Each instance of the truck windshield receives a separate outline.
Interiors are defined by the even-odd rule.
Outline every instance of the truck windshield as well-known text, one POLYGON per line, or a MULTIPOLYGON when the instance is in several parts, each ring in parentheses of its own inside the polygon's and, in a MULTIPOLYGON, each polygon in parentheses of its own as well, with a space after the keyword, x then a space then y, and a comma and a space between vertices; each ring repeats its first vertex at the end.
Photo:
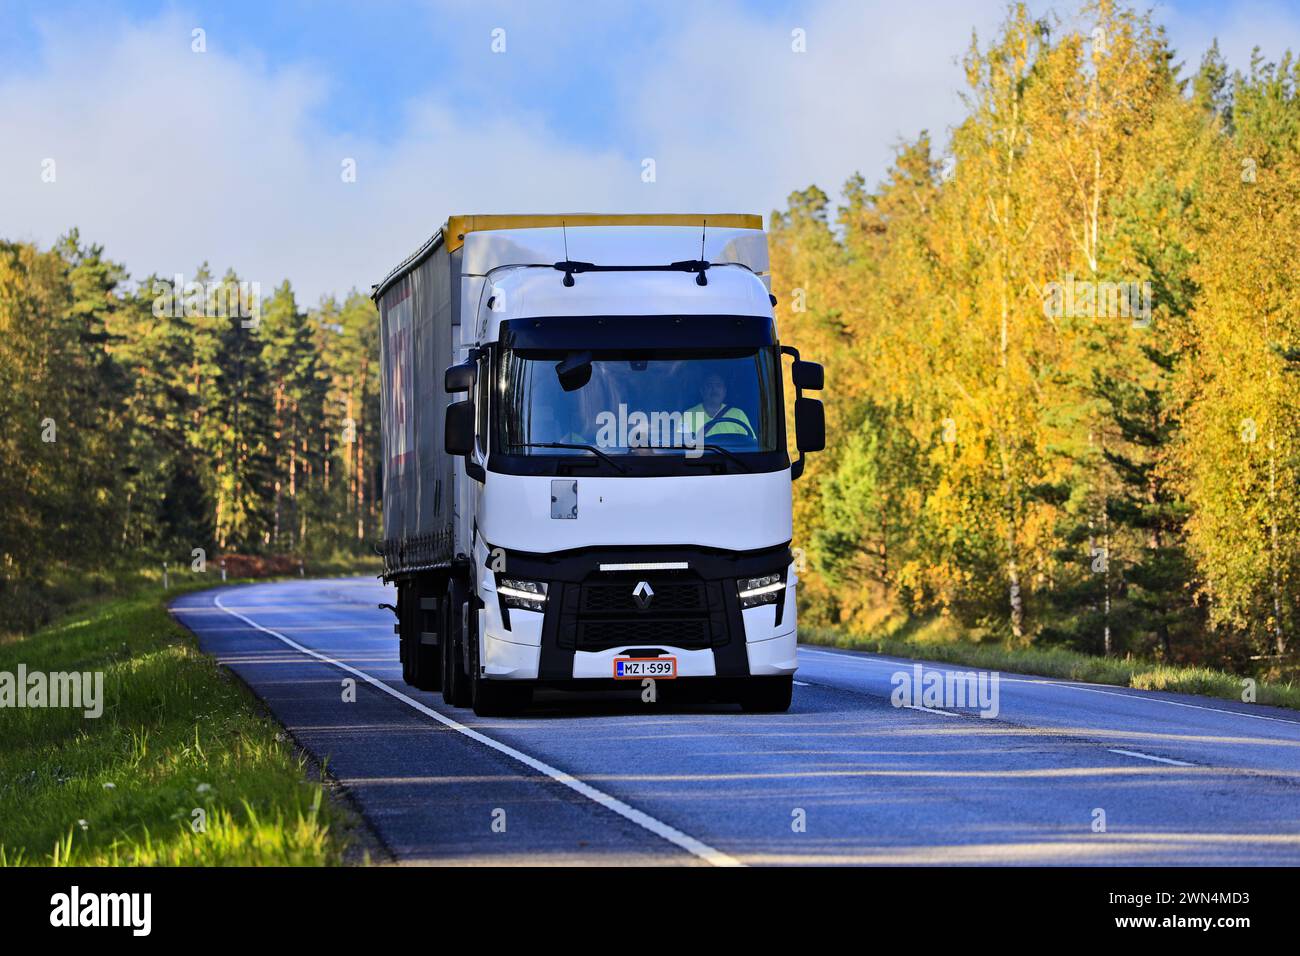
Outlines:
POLYGON ((683 459, 724 457, 744 468, 747 455, 777 452, 781 442, 778 365, 773 347, 754 347, 741 349, 669 352, 663 350, 581 353, 560 351, 504 350, 499 368, 500 410, 498 425, 502 452, 508 455, 597 456, 603 458, 666 456, 683 459), (585 364, 590 359, 590 378, 566 392, 555 367, 562 362, 585 364))

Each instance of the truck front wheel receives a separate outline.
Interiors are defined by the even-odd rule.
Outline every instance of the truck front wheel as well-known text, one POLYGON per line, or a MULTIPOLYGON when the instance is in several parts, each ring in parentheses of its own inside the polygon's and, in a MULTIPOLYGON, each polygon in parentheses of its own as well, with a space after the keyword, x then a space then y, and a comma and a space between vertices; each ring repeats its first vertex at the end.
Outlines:
POLYGON ((763 676, 746 678, 741 693, 740 702, 743 710, 747 712, 766 713, 786 712, 790 707, 792 699, 793 675, 784 676, 763 676))
POLYGON ((531 701, 532 691, 529 684, 516 681, 485 680, 481 675, 480 644, 477 629, 477 616, 471 609, 464 637, 468 645, 469 668, 470 702, 475 714, 479 716, 506 716, 516 713, 526 707, 531 701))
POLYGON ((480 676, 480 665, 478 649, 478 635, 471 631, 467 636, 470 641, 472 700, 472 707, 476 715, 489 717, 514 715, 531 703, 532 691, 529 684, 516 681, 487 680, 480 676))
POLYGON ((517 714, 530 704, 532 695, 531 688, 516 681, 493 681, 479 678, 475 680, 473 703, 474 713, 479 716, 509 716, 517 714))

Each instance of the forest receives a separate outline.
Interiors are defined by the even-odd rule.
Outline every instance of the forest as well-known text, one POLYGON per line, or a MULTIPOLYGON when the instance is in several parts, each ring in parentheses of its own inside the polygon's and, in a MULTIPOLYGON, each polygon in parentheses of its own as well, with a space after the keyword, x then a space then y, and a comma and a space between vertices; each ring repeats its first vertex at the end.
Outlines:
MULTIPOLYGON (((960 638, 1252 670, 1291 667, 1300 615, 1300 325, 1295 283, 1300 231, 1300 61, 1254 56, 1245 71, 1230 71, 1218 49, 1176 52, 1152 16, 1107 0, 1040 18, 1014 5, 997 36, 974 37, 964 57, 963 117, 942 137, 903 141, 880 183, 852 176, 836 198, 811 185, 770 216, 773 283, 782 338, 826 365, 828 443, 795 486, 795 540, 802 571, 801 616, 807 624, 859 632, 892 631, 927 621, 960 638)), ((287 280, 262 296, 250 318, 249 284, 233 273, 138 279, 74 230, 50 249, 0 241, 0 608, 13 608, 63 571, 169 561, 188 567, 194 554, 367 555, 379 535, 377 318, 371 301, 358 291, 304 309, 287 280)))
POLYGON ((302 308, 287 280, 266 294, 231 271, 216 279, 204 265, 192 278, 150 275, 137 282, 99 246, 84 242, 75 229, 47 251, 26 243, 0 241, 0 417, 6 424, 0 439, 0 630, 27 627, 45 615, 55 584, 84 572, 169 565, 173 574, 212 570, 223 555, 277 555, 304 559, 372 554, 378 526, 378 322, 373 303, 355 290, 341 301, 328 296, 315 309, 302 308))
POLYGON ((892 167, 876 186, 854 175, 836 200, 814 185, 793 195, 771 224, 774 285, 783 337, 827 364, 828 447, 796 485, 796 542, 804 561, 802 621, 868 633, 928 621, 963 637, 1251 670, 1286 669, 1300 628, 1300 330, 1295 283, 1300 242, 1300 65, 1289 53, 1274 64, 1255 53, 1246 71, 1229 71, 1216 44, 1186 65, 1148 14, 1103 1, 1086 5, 1068 19, 1011 8, 999 36, 973 40, 964 57, 963 116, 942 142, 925 133, 898 145, 892 167))

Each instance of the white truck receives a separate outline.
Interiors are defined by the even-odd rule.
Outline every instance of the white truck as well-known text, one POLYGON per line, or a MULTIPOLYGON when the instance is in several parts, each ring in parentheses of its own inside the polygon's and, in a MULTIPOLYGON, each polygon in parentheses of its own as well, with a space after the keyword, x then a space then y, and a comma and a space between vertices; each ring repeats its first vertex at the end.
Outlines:
POLYGON ((802 472, 805 454, 825 446, 822 403, 802 393, 823 388, 823 369, 779 342, 772 308, 766 236, 758 215, 501 215, 455 216, 372 290, 381 317, 383 578, 396 585, 399 645, 404 682, 482 714, 504 714, 527 706, 536 687, 611 688, 625 681, 676 681, 758 712, 788 710, 796 665, 796 569, 792 557, 791 481, 802 472), (787 449, 784 355, 791 356, 796 461, 787 449))

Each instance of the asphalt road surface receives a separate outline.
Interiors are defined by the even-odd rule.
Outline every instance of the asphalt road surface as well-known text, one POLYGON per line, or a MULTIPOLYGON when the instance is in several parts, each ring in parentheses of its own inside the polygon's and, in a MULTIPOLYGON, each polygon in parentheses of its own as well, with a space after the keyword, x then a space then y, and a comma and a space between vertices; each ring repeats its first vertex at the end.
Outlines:
MULTIPOLYGON (((726 704, 645 704, 636 691, 595 696, 551 693, 518 718, 481 718, 401 682, 393 615, 375 605, 394 601, 394 591, 367 577, 254 584, 186 595, 174 601, 173 614, 198 635, 202 647, 244 680, 287 728, 349 791, 383 845, 399 863, 490 864, 1032 864, 1215 865, 1300 864, 1300 713, 1231 701, 1001 674, 996 718, 970 708, 940 710, 893 706, 893 676, 918 662, 802 646, 792 709, 785 715, 746 714, 726 704), (355 703, 343 701, 345 680, 356 681, 355 703)), ((925 672, 955 668, 925 663, 925 672)))

